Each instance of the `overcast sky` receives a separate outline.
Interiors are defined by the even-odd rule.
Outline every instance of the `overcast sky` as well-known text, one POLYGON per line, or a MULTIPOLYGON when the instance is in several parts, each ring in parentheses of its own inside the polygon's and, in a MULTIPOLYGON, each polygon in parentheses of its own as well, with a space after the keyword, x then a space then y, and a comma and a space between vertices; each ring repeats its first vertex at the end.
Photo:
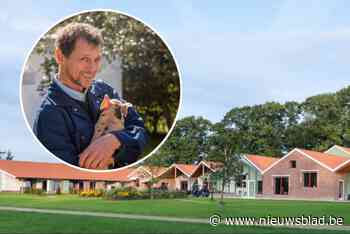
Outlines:
POLYGON ((20 74, 25 58, 38 38, 57 22, 67 16, 83 10, 101 8, 119 10, 135 16, 148 24, 160 34, 170 47, 178 63, 182 77, 182 105, 179 118, 191 115, 202 116, 214 122, 220 121, 226 112, 235 107, 264 103, 268 101, 301 101, 309 96, 326 92, 333 92, 349 85, 350 77, 349 57, 350 53, 350 1, 220 1, 220 5, 212 1, 129 1, 59 1, 55 3, 47 1, 12 1, 3 1, 0 10, 0 25, 2 30, 0 40, 0 75, 2 83, 0 87, 0 107, 2 111, 2 117, 0 121, 0 149, 11 149, 18 160, 46 161, 57 161, 34 140, 23 119, 20 107, 19 92, 20 74))

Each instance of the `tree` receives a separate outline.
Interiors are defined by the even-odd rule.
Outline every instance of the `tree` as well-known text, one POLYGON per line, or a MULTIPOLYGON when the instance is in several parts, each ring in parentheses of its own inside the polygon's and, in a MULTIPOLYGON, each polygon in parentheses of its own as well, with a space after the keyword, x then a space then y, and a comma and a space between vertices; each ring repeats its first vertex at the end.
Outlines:
POLYGON ((350 86, 348 86, 348 87, 341 90, 336 93, 336 99, 339 104, 338 104, 341 111, 340 116, 339 123, 338 121, 338 126, 340 129, 341 145, 348 146, 350 146, 350 86))
POLYGON ((170 165, 173 163, 193 163, 200 160, 200 158, 205 156, 207 151, 208 145, 208 138, 210 131, 212 125, 210 121, 200 117, 189 116, 178 121, 177 122, 175 127, 171 134, 167 140, 162 146, 159 151, 156 157, 163 158, 164 164, 170 165))
POLYGON ((241 146, 241 152, 270 155, 281 155, 284 144, 285 137, 284 132, 289 121, 286 121, 287 113, 283 105, 275 102, 269 102, 261 105, 249 106, 238 108, 234 108, 226 114, 223 121, 224 121, 228 128, 235 130, 239 136, 239 142, 236 143, 241 146))
POLYGON ((159 181, 158 175, 160 174, 163 169, 163 162, 162 158, 158 157, 148 157, 143 164, 145 169, 150 173, 150 178, 147 183, 148 183, 150 191, 150 198, 151 200, 154 199, 154 185, 158 183, 159 181))
POLYGON ((3 156, 5 160, 13 160, 14 156, 11 150, 6 150, 8 151, 0 151, 0 159, 3 159, 3 156))
POLYGON ((221 196, 220 203, 223 204, 223 198, 224 190, 225 186, 229 183, 232 178, 237 179, 241 173, 241 165, 239 153, 239 145, 237 144, 239 136, 237 134, 236 130, 227 127, 227 126, 224 122, 220 122, 215 124, 213 128, 213 132, 210 137, 210 150, 208 158, 224 163, 223 164, 222 168, 216 171, 210 175, 210 180, 221 181, 221 196))
POLYGON ((341 118, 345 113, 343 115, 343 108, 341 107, 336 94, 322 94, 314 96, 308 98, 301 104, 303 119, 299 125, 302 128, 298 135, 303 139, 304 143, 304 147, 312 149, 319 151, 323 151, 327 149, 331 146, 335 144, 342 144, 342 138, 341 140, 342 132, 341 134, 343 126, 339 126, 339 122, 341 122, 341 118))

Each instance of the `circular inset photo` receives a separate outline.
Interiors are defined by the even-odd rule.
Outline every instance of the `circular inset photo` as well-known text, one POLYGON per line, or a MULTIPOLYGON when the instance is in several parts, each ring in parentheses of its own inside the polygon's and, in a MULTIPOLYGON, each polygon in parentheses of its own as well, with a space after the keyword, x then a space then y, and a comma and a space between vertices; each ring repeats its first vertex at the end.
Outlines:
POLYGON ((21 84, 21 105, 28 126, 41 144, 56 157, 70 165, 93 170, 108 170, 130 165, 149 156, 158 149, 173 129, 180 104, 180 74, 175 60, 168 46, 153 29, 136 19, 123 13, 112 11, 99 10, 82 12, 60 21, 46 32, 33 47, 23 66, 21 84))

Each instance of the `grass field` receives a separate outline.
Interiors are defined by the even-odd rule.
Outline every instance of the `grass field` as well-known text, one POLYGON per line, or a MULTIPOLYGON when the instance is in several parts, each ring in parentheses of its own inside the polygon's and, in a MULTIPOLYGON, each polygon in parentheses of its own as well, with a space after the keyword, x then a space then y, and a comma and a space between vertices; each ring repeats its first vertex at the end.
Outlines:
POLYGON ((149 200, 111 201, 98 198, 84 198, 74 195, 43 196, 20 194, 8 194, 0 193, 0 206, 9 206, 60 209, 73 210, 122 213, 131 214, 141 214, 161 216, 207 218, 214 213, 218 213, 224 216, 240 216, 263 217, 268 215, 277 216, 296 216, 305 215, 320 216, 325 215, 340 216, 344 218, 345 224, 350 224, 350 203, 346 202, 326 202, 306 201, 258 200, 236 199, 226 199, 223 207, 216 201, 212 201, 209 199, 179 199, 175 200, 167 199, 149 201, 149 200))
MULTIPOLYGON (((6 212, 0 211, 0 233, 234 233, 251 234, 255 233, 264 234, 295 234, 299 233, 308 234, 320 234, 326 232, 323 230, 308 230, 265 227, 246 227, 236 226, 232 227, 226 226, 221 226, 213 227, 208 224, 188 224, 157 221, 149 221, 107 218, 78 216, 29 213, 13 212, 6 212)), ((346 233, 343 231, 327 231, 327 234, 340 234, 346 233)))
MULTIPOLYGON (((19 194, 0 193, 0 206, 24 207, 69 210, 119 213, 177 217, 186 218, 202 218, 207 219, 211 214, 218 213, 224 216, 238 216, 265 217, 268 215, 275 216, 298 216, 305 215, 320 216, 325 215, 340 216, 344 218, 345 224, 350 224, 350 203, 326 202, 292 201, 255 200, 233 199, 226 199, 223 207, 216 201, 211 201, 207 199, 148 200, 116 201, 109 201, 98 198, 83 198, 73 195, 43 196, 19 194)), ((80 230, 89 230, 90 233, 99 232, 116 232, 116 229, 119 233, 128 232, 144 232, 176 233, 191 233, 202 232, 230 233, 234 232, 245 233, 281 233, 281 229, 273 228, 251 227, 232 227, 222 226, 214 227, 204 224, 182 224, 159 221, 147 221, 90 217, 63 215, 41 214, 32 214, 8 211, 0 211, 0 232, 13 232, 15 227, 17 232, 51 232, 53 231, 65 233, 76 232, 80 230), (62 226, 62 229, 57 230, 57 225, 62 226), (22 229, 26 227, 30 229, 22 229)), ((322 230, 316 230, 284 229, 282 233, 322 233, 322 230)), ((327 233, 338 233, 331 231, 327 231, 327 233)))

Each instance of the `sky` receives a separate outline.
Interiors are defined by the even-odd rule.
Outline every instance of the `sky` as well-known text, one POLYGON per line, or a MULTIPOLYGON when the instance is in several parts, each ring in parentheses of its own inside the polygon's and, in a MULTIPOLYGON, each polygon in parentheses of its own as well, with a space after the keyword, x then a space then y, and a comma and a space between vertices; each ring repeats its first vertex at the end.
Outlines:
POLYGON ((152 27, 166 41, 178 63, 182 81, 182 103, 179 114, 179 118, 192 115, 205 117, 214 123, 220 121, 228 111, 233 108, 248 105, 261 104, 268 101, 301 101, 310 96, 327 92, 334 92, 349 85, 350 81, 350 68, 349 64, 350 48, 350 16, 347 11, 350 7, 350 1, 289 1, 257 1, 220 1, 220 5, 213 1, 187 1, 183 0, 163 1, 59 1, 55 3, 48 1, 3 1, 0 10, 0 25, 2 29, 0 40, 0 75, 2 83, 0 87, 0 107, 2 111, 0 122, 0 150, 10 149, 17 160, 48 161, 58 161, 39 145, 26 125, 21 111, 19 89, 22 68, 26 57, 37 40, 52 26, 64 18, 83 10, 100 9, 111 9, 120 11, 136 17, 152 27))

